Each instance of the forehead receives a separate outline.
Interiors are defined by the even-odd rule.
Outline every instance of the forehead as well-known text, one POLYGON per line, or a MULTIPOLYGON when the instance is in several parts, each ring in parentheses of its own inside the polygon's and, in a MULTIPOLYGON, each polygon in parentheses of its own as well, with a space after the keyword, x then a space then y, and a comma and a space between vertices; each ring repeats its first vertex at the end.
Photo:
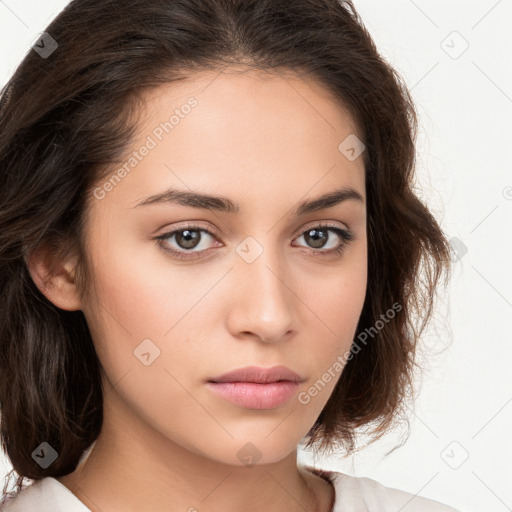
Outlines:
MULTIPOLYGON (((275 119, 280 112, 293 109, 295 114, 289 121, 304 122, 304 116, 309 117, 308 121, 324 122, 334 130, 339 129, 340 122, 361 138, 360 131, 349 111, 340 99, 315 77, 309 74, 288 69, 264 70, 232 65, 222 69, 198 71, 183 74, 179 80, 141 91, 140 96, 147 106, 149 115, 163 114, 183 105, 183 101, 193 97, 213 113, 223 112, 223 117, 230 115, 234 117, 255 114, 270 106, 274 108, 265 112, 269 120, 275 119), (244 106, 243 110, 229 110, 229 106, 237 107, 244 106)), ((141 126, 145 131, 150 125, 141 126)))
POLYGON ((326 89, 309 77, 299 77, 290 72, 280 74, 230 68, 226 70, 195 73, 183 80, 159 86, 143 93, 144 108, 140 117, 134 144, 127 150, 125 162, 134 151, 151 146, 109 195, 109 199, 121 198, 132 204, 142 197, 163 192, 168 187, 214 192, 227 197, 234 197, 242 204, 241 193, 249 203, 264 198, 267 203, 285 192, 299 200, 345 186, 356 188, 364 198, 364 165, 362 157, 351 160, 339 149, 342 142, 356 135, 360 137, 353 120, 326 89))

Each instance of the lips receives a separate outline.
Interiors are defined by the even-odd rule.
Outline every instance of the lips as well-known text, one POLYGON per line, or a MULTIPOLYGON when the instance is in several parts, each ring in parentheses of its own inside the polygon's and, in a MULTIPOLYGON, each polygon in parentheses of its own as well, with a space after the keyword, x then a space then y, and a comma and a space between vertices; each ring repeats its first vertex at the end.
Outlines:
POLYGON ((275 409, 287 403, 297 392, 300 383, 306 380, 285 366, 280 365, 269 368, 265 368, 253 366, 237 369, 211 379, 206 382, 207 387, 215 394, 239 406, 250 409, 275 409))
POLYGON ((287 381, 297 383, 304 381, 302 377, 285 366, 280 365, 269 368, 265 368, 252 366, 237 369, 226 373, 220 376, 212 378, 208 382, 220 383, 235 382, 248 382, 265 384, 269 383, 273 383, 281 381, 287 381))

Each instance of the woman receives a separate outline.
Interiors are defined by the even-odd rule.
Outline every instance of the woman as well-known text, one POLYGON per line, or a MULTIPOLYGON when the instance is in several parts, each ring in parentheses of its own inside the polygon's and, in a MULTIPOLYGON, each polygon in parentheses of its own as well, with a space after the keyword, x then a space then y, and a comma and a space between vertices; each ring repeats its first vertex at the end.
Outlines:
POLYGON ((75 0, 52 22, 3 90, 0 108, 1 242, 0 402, 2 444, 19 478, 17 497, 6 495, 5 511, 161 511, 397 511, 408 503, 411 510, 449 511, 453 508, 363 478, 296 464, 299 443, 320 452, 339 448, 346 454, 354 452, 359 428, 366 427, 377 440, 396 422, 412 389, 415 347, 431 313, 434 292, 441 273, 449 270, 449 245, 434 217, 412 191, 416 119, 413 103, 399 75, 380 56, 351 3, 324 0, 168 0, 75 0), (24 477, 35 482, 23 488, 24 477))

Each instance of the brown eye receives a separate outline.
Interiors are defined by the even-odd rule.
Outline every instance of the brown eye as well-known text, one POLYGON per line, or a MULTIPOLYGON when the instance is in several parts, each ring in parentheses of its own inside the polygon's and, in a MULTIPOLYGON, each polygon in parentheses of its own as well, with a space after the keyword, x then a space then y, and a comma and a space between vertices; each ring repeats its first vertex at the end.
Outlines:
POLYGON ((335 233, 338 238, 342 241, 335 243, 333 247, 328 248, 324 251, 316 251, 319 252, 324 252, 329 253, 335 250, 340 252, 348 243, 354 239, 352 233, 347 230, 337 227, 339 226, 325 225, 321 225, 310 228, 301 235, 304 239, 309 247, 316 249, 324 248, 328 241, 333 238, 329 233, 335 233))
POLYGON ((311 247, 316 248, 322 248, 329 239, 328 230, 315 228, 309 230, 305 232, 304 237, 307 242, 311 247))
POLYGON ((196 258, 209 248, 204 247, 200 250, 192 250, 198 248, 204 241, 203 245, 207 245, 207 241, 208 237, 214 240, 214 235, 209 231, 198 226, 188 226, 183 228, 170 231, 155 238, 163 250, 180 259, 196 258), (172 238, 175 241, 171 244, 172 238))
POLYGON ((174 235, 177 244, 182 248, 187 249, 191 249, 196 247, 201 240, 200 230, 193 230, 187 229, 185 230, 176 231, 174 235))

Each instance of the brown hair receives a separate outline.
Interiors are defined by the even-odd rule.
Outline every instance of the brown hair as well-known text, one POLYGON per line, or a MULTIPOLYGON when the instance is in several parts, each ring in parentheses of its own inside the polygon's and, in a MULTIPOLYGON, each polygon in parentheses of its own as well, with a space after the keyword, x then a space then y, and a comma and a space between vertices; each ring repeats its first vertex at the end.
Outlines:
POLYGON ((125 0, 73 0, 45 30, 59 46, 40 45, 53 52, 47 56, 31 49, 1 92, 0 107, 0 371, 1 440, 18 477, 18 490, 25 478, 57 477, 73 472, 82 454, 98 436, 102 422, 101 368, 83 312, 61 310, 44 297, 32 281, 25 258, 42 244, 59 253, 76 249, 81 259, 79 282, 86 283, 87 269, 83 227, 89 195, 130 143, 136 127, 135 116, 144 89, 186 78, 196 71, 217 69, 239 63, 263 71, 308 74, 329 90, 355 120, 366 148, 363 154, 366 174, 368 254, 368 289, 356 333, 373 326, 394 303, 401 306, 372 340, 349 359, 329 400, 305 439, 323 449, 340 442, 349 454, 354 450, 356 429, 371 425, 374 440, 391 427, 412 390, 416 344, 431 315, 434 293, 441 273, 450 267, 449 244, 432 214, 412 191, 417 120, 413 103, 402 78, 379 54, 351 1, 321 0, 125 0), (45 470, 36 463, 31 453, 45 440, 58 452, 58 458, 45 470))

